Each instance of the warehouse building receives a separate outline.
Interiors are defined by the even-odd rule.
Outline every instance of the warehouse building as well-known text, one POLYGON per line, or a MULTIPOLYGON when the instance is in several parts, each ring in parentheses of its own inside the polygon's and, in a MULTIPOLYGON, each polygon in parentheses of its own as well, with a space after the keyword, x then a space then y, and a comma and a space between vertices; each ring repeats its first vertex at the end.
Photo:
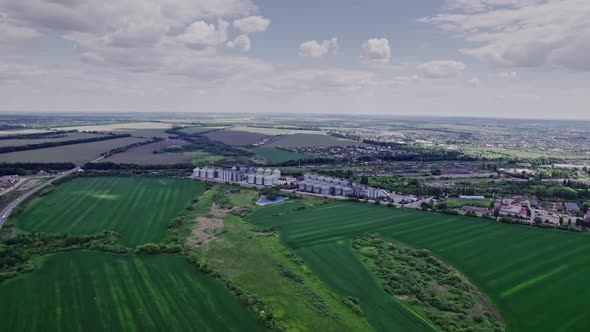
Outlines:
POLYGON ((312 174, 304 174, 303 180, 298 183, 298 187, 300 191, 324 195, 339 196, 350 197, 348 196, 365 197, 369 199, 376 200, 374 199, 388 200, 390 196, 386 190, 367 187, 363 185, 357 184, 349 180, 346 180, 312 174))
POLYGON ((276 169, 273 170, 269 169, 256 168, 237 165, 231 168, 227 167, 202 167, 204 168, 197 167, 193 170, 192 177, 201 179, 214 180, 226 182, 245 182, 252 185, 269 186, 277 185, 281 176, 280 170, 276 169))

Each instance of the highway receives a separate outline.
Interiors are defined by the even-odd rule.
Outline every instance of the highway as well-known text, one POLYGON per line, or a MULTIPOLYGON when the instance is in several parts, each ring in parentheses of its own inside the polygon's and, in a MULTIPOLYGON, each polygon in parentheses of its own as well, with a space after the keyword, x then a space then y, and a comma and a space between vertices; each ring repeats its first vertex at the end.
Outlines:
POLYGON ((38 186, 32 189, 21 196, 11 203, 5 208, 2 211, 0 215, 0 230, 7 219, 8 219, 15 208, 24 201, 31 196, 41 190, 52 184, 52 183, 80 170, 80 166, 59 175, 53 179, 38 186))

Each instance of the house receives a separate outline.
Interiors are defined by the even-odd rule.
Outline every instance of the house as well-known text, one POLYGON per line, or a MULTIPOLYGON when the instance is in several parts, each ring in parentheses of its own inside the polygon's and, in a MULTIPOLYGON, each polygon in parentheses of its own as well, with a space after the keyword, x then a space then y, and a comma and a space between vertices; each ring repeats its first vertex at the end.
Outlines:
POLYGON ((582 211, 581 210, 577 203, 569 202, 564 202, 563 205, 565 209, 566 213, 571 214, 578 212, 582 211))
POLYGON ((538 200, 539 199, 533 198, 530 201, 530 203, 531 207, 535 208, 539 208, 540 204, 538 200))

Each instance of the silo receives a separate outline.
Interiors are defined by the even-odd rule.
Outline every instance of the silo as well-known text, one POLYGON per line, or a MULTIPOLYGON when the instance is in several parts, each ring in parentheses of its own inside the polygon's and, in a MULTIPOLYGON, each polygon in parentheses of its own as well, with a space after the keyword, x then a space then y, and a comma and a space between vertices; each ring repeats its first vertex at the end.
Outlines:
POLYGON ((213 179, 215 176, 215 172, 213 168, 207 168, 206 171, 206 177, 209 179, 213 179))
POLYGON ((199 173, 199 177, 202 178, 206 178, 207 174, 206 173, 206 168, 201 168, 203 169, 200 169, 199 173))
POLYGON ((272 175, 267 175, 265 176, 264 177, 264 185, 267 186, 272 186, 273 184, 273 179, 274 179, 272 175))
POLYGON ((316 179, 321 182, 326 182, 326 178, 324 176, 320 176, 316 179))
POLYGON ((305 191, 309 192, 313 192, 314 185, 313 182, 306 182, 305 189, 305 191))
POLYGON ((338 196, 342 196, 342 192, 343 190, 342 186, 337 185, 339 186, 334 187, 334 195, 338 196))
POLYGON ((320 184, 316 182, 314 185, 313 190, 314 193, 319 194, 321 193, 321 184, 320 184))
POLYGON ((272 170, 269 168, 268 168, 264 170, 264 174, 267 175, 272 175, 272 170))
POLYGON ((310 180, 317 180, 318 177, 316 176, 318 175, 310 174, 310 180))
POLYGON ((201 168, 197 167, 195 168, 194 169, 192 175, 192 177, 199 177, 200 169, 201 168))
POLYGON ((330 187, 327 185, 322 185, 320 190, 320 193, 323 195, 329 195, 330 193, 330 187))
POLYGON ((303 174, 305 175, 303 176, 305 181, 307 181, 311 179, 310 176, 310 174, 306 173, 307 174, 303 174))
POLYGON ((259 174, 256 174, 256 179, 255 183, 258 185, 263 185, 264 183, 264 179, 263 175, 259 174))
POLYGON ((346 197, 352 195, 353 193, 353 189, 349 187, 344 187, 342 190, 342 195, 346 197))
POLYGON ((254 173, 251 173, 247 175, 247 183, 250 184, 255 184, 255 181, 256 177, 254 173))
POLYGON ((304 181, 300 181, 298 184, 298 186, 299 190, 303 191, 305 190, 306 182, 304 181))

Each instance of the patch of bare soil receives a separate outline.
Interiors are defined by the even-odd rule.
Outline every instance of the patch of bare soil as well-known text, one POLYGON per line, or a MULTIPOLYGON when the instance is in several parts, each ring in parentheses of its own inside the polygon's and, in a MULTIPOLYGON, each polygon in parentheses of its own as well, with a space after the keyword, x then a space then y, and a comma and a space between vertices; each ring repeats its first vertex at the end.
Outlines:
POLYGON ((191 233, 187 240, 187 244, 190 246, 200 246, 208 243, 212 241, 220 234, 223 229, 224 225, 223 219, 216 218, 198 217, 196 221, 197 223, 196 227, 191 233))
POLYGON ((219 206, 215 203, 213 203, 210 210, 210 214, 215 217, 218 218, 222 218, 226 216, 230 211, 231 213, 231 209, 225 209, 218 207, 219 206))

